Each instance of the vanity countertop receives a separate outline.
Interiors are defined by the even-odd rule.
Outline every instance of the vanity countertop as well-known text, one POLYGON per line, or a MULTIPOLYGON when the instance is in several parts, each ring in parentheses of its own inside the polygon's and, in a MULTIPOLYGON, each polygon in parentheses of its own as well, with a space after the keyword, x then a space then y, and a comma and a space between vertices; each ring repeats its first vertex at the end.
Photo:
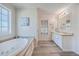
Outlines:
POLYGON ((75 35, 71 32, 66 32, 54 31, 56 32, 52 32, 50 33, 55 33, 59 34, 63 36, 71 36, 75 35))
POLYGON ((58 32, 60 35, 65 36, 73 36, 73 33, 65 32, 58 32))

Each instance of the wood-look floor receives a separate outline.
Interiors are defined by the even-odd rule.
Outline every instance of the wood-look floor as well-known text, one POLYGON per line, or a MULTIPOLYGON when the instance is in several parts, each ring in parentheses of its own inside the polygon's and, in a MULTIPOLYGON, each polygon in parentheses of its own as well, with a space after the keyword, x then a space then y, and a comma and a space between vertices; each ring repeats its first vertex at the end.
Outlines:
POLYGON ((38 47, 34 49, 34 51, 32 55, 35 56, 76 56, 78 55, 72 52, 62 52, 61 48, 60 50, 59 47, 57 47, 55 43, 51 41, 41 41, 38 43, 38 47))

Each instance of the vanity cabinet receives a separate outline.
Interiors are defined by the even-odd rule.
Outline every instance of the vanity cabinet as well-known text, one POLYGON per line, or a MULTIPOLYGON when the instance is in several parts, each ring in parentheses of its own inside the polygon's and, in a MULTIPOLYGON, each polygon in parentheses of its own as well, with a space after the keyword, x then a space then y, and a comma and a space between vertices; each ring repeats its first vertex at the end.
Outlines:
POLYGON ((62 49, 62 51, 71 51, 72 49, 72 33, 56 33, 58 32, 54 33, 52 36, 52 39, 56 44, 58 47, 62 49))

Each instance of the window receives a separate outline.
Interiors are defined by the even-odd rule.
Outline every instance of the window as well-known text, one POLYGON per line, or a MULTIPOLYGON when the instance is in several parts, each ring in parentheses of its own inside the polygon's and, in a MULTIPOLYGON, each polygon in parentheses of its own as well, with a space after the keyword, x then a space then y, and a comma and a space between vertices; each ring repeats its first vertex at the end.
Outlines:
POLYGON ((10 11, 6 8, 2 6, 0 6, 0 35, 4 34, 3 35, 11 33, 10 32, 10 11))

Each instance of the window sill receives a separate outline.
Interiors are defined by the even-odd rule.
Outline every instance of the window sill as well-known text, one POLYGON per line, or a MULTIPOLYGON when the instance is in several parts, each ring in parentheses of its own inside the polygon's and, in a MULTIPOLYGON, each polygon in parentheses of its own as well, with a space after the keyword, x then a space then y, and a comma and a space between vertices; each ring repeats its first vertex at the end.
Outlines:
POLYGON ((12 33, 8 33, 6 32, 4 33, 0 33, 0 37, 2 37, 10 35, 12 33))

